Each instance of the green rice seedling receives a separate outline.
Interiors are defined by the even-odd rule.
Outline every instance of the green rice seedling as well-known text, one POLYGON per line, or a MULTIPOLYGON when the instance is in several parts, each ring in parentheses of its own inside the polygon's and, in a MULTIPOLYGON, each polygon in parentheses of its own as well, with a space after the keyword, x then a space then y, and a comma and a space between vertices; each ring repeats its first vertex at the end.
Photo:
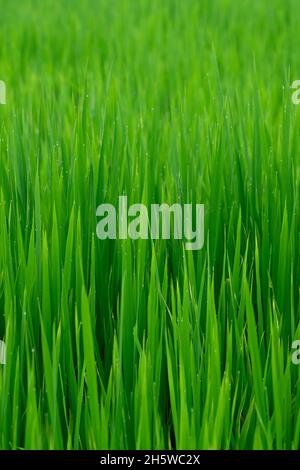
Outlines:
POLYGON ((300 62, 297 45, 300 10, 297 1, 219 0, 110 0, 12 1, 0 4, 0 78, 6 85, 6 103, 0 106, 0 449, 296 449, 300 446, 300 367, 292 362, 292 342, 300 338, 300 313, 299 290, 300 268, 299 232, 300 174, 299 168, 300 110, 292 101, 291 83, 299 78, 300 62), (202 250, 186 251, 183 239, 98 239, 96 209, 101 203, 116 206, 122 194, 132 204, 205 204, 204 243, 202 250))

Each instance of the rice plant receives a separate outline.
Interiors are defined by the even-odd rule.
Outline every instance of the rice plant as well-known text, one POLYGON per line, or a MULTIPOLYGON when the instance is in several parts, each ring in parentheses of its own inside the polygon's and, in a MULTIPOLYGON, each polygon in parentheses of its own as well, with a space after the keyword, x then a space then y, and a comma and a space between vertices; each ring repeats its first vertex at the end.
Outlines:
POLYGON ((300 368, 291 361, 292 342, 300 339, 300 214, 300 110, 291 100, 290 84, 300 77, 298 42, 300 10, 297 0, 71 0, 0 1, 0 79, 6 83, 6 104, 0 106, 0 331, 1 347, 0 384, 0 449, 298 449, 300 445, 300 368), (187 251, 182 240, 99 240, 96 235, 96 207, 102 203, 117 204, 119 196, 126 195, 130 204, 176 203, 200 203, 205 205, 205 240, 202 250, 187 251))

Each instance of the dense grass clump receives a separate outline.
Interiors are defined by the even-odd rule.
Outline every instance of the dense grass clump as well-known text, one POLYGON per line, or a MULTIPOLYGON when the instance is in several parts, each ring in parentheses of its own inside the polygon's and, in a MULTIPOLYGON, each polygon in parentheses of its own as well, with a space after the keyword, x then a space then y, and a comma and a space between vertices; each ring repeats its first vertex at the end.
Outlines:
POLYGON ((300 368, 291 363, 291 343, 300 337, 299 311, 300 248, 300 110, 291 103, 290 82, 300 78, 299 32, 300 10, 297 0, 181 0, 82 0, 1 2, 0 29, 0 79, 7 83, 7 104, 0 107, 0 338, 7 343, 6 365, 0 365, 0 449, 91 449, 300 448, 300 368), (97 240, 96 235, 96 207, 103 202, 115 204, 121 194, 126 194, 130 203, 205 203, 205 245, 201 251, 186 251, 181 240, 97 240))

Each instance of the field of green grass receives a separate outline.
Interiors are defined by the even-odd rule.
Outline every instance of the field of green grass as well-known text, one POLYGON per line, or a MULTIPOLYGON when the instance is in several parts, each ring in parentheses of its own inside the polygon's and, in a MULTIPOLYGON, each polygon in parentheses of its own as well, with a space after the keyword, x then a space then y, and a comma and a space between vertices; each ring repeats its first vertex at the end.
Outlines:
POLYGON ((0 80, 6 81, 6 105, 0 106, 0 339, 6 341, 6 364, 0 366, 0 449, 298 449, 300 445, 300 367, 291 363, 292 342, 300 337, 300 110, 291 101, 290 83, 300 77, 299 31, 300 11, 299 0, 37 0, 0 0, 0 80), (96 238, 96 207, 103 202, 117 204, 119 195, 127 195, 129 203, 201 203, 205 205, 205 241, 202 251, 186 251, 181 240, 101 240, 96 238))

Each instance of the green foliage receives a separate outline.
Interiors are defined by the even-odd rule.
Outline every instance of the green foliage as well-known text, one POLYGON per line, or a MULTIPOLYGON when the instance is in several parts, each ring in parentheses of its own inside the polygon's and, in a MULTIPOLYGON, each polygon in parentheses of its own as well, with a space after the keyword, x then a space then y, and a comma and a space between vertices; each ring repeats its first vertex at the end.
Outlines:
POLYGON ((298 44, 300 9, 297 0, 152 0, 0 1, 0 73, 7 86, 7 104, 0 108, 0 336, 7 344, 7 365, 0 365, 0 448, 77 449, 213 449, 296 449, 300 447, 300 369, 291 363, 291 342, 300 338, 299 297, 300 261, 299 239, 300 229, 300 111, 291 102, 290 83, 300 75, 298 44), (180 240, 99 241, 96 237, 96 207, 103 202, 116 203, 120 194, 128 194, 128 203, 205 203, 205 246, 201 251, 187 252, 180 240))

